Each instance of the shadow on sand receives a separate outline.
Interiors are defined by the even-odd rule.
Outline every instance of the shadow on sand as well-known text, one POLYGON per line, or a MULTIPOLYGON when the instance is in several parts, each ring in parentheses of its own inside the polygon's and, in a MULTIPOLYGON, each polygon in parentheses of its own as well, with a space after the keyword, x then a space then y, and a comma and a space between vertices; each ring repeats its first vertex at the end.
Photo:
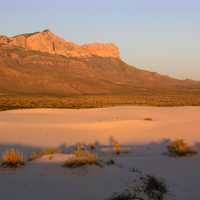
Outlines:
MULTIPOLYGON (((127 154, 131 154, 135 156, 139 156, 160 155, 166 152, 166 146, 172 141, 169 139, 164 139, 158 142, 152 142, 144 144, 135 144, 121 145, 122 155, 126 153, 127 154)), ((41 151, 42 150, 46 149, 46 148, 26 145, 16 144, 4 144, 0 143, 0 156, 4 152, 9 149, 14 148, 23 153, 23 155, 25 159, 29 157, 32 153, 41 151)), ((106 145, 101 144, 97 141, 95 142, 96 146, 93 152, 96 153, 105 154, 114 153, 114 150, 112 144, 106 145)), ((61 152, 66 153, 71 153, 76 149, 77 145, 78 144, 76 144, 69 146, 64 145, 66 144, 62 144, 56 147, 54 146, 48 148, 57 148, 61 150, 61 152)), ((197 143, 194 145, 199 152, 200 150, 200 143, 197 143)), ((90 150, 88 146, 87 145, 83 145, 84 149, 89 150, 90 150)))

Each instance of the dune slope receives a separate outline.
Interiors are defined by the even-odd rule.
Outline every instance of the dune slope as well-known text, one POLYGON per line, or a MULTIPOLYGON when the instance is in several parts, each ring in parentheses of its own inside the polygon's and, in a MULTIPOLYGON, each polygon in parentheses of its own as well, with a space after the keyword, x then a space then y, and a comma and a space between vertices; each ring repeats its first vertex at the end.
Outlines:
MULTIPOLYGON (((161 177, 165 179, 170 192, 169 199, 184 200, 192 199, 193 200, 200 200, 199 185, 200 178, 199 174, 200 156, 184 158, 172 158, 162 154, 166 151, 166 145, 169 139, 182 138, 192 144, 196 143, 200 143, 199 127, 200 119, 200 107, 158 108, 160 107, 118 107, 99 109, 65 110, 48 109, 22 110, 0 112, 0 153, 11 147, 15 147, 24 152, 25 157, 31 153, 45 147, 69 146, 75 143, 80 142, 88 143, 97 141, 102 145, 109 147, 110 136, 114 138, 122 145, 131 148, 131 153, 113 158, 116 160, 117 165, 100 168, 96 166, 70 170, 61 167, 65 159, 65 156, 56 155, 50 160, 46 157, 30 163, 26 166, 15 171, 4 169, 0 169, 0 189, 1 197, 6 200, 14 199, 19 200, 46 199, 53 200, 57 199, 86 200, 94 199, 99 200, 107 200, 114 192, 121 192, 136 176, 130 169, 136 168, 146 173, 161 177), (152 118, 152 121, 147 121, 143 118, 152 118)), ((114 156, 106 150, 102 153, 104 160, 114 156)))

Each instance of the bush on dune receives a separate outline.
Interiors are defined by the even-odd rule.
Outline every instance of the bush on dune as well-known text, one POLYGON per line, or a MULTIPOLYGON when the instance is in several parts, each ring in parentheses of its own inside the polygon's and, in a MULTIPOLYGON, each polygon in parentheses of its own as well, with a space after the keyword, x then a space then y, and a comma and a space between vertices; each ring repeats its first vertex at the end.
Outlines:
POLYGON ((52 155, 57 153, 61 153, 61 150, 58 148, 48 148, 46 149, 45 149, 41 151, 32 153, 29 159, 27 160, 31 161, 41 158, 43 156, 48 155, 52 155))
POLYGON ((22 166, 25 164, 23 157, 23 154, 15 149, 10 149, 3 153, 2 158, 3 162, 1 164, 2 167, 15 168, 22 166))
POLYGON ((73 154, 73 158, 72 158, 68 160, 64 163, 64 167, 75 168, 87 165, 100 165, 99 163, 98 156, 96 154, 83 150, 80 149, 76 151, 73 154))
POLYGON ((194 155, 198 153, 196 149, 195 148, 188 145, 184 140, 180 139, 176 140, 175 140, 170 143, 167 147, 169 154, 173 156, 190 156, 194 155))

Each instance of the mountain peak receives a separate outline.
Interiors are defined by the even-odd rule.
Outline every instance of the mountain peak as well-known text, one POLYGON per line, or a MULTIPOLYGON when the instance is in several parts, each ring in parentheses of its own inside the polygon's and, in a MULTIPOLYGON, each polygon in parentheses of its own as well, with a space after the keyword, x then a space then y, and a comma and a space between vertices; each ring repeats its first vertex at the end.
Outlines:
POLYGON ((103 57, 120 58, 120 54, 119 50, 117 46, 111 43, 107 44, 98 43, 94 43, 82 45, 79 45, 69 41, 67 41, 50 31, 50 29, 46 29, 40 32, 27 33, 14 36, 10 38, 5 36, 1 38, 0 39, 0 43, 12 45, 22 47, 26 49, 39 51, 44 52, 46 52, 52 54, 62 55, 68 57, 89 57, 94 56, 103 57))

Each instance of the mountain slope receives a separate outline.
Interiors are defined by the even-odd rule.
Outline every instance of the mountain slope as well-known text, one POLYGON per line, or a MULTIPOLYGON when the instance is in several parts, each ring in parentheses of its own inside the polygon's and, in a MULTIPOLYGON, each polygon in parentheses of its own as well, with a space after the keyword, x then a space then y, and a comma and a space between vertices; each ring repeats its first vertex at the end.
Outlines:
POLYGON ((0 37, 0 93, 40 94, 68 95, 75 94, 133 94, 137 92, 164 91, 188 91, 195 90, 200 88, 200 83, 188 80, 179 80, 142 70, 136 68, 128 65, 121 60, 119 56, 119 50, 113 46, 97 44, 89 45, 77 45, 59 38, 49 31, 21 35, 10 38, 4 36, 0 37), (51 49, 53 43, 55 47, 51 49))

